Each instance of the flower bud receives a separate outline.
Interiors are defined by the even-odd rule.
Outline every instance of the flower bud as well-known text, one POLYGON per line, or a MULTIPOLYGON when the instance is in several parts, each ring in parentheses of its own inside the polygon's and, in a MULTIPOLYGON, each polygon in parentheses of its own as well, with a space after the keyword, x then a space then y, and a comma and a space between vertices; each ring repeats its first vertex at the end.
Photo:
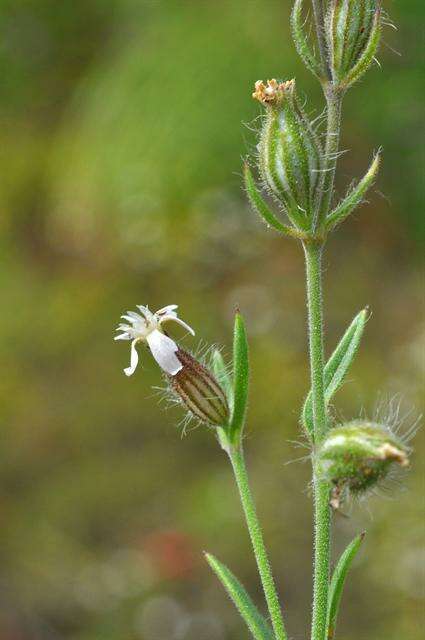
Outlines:
POLYGON ((329 54, 329 63, 332 74, 333 81, 346 88, 355 82, 367 69, 372 62, 378 48, 381 31, 380 0, 331 0, 325 21, 325 31, 329 54))
POLYGON ((295 226, 302 229, 309 229, 309 221, 312 215, 315 198, 315 190, 319 181, 319 173, 322 167, 323 154, 319 140, 300 106, 296 93, 294 80, 279 83, 273 79, 265 84, 261 81, 256 82, 253 97, 266 106, 266 116, 263 123, 259 146, 259 169, 265 186, 282 205, 288 216, 295 226))
POLYGON ((399 439, 384 426, 376 423, 363 421, 355 421, 333 429, 317 450, 316 458, 317 472, 336 487, 335 498, 342 490, 347 489, 355 494, 360 494, 372 488, 380 480, 385 478, 394 462, 404 468, 409 465, 408 450, 399 439))
POLYGON ((176 355, 183 366, 176 374, 167 376, 173 391, 191 414, 205 423, 217 426, 225 426, 229 419, 229 409, 226 396, 222 388, 212 373, 189 353, 179 348, 176 355))

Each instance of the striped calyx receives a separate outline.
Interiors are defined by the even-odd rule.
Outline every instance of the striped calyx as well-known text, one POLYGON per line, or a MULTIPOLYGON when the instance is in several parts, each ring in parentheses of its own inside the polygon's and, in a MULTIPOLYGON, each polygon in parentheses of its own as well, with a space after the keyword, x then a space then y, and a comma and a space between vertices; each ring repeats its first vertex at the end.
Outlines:
POLYGON ((404 467, 408 466, 408 448, 385 425, 364 421, 355 421, 332 429, 316 453, 316 462, 318 473, 334 486, 334 497, 339 496, 343 491, 347 490, 354 494, 361 494, 372 488, 379 481, 385 478, 394 464, 404 467))
POLYGON ((379 46, 382 25, 380 5, 380 0, 331 0, 325 19, 325 31, 329 55, 329 64, 334 82, 345 88, 351 85, 365 72, 372 62, 379 46))
POLYGON ((259 158, 259 170, 265 187, 280 203, 294 225, 301 230, 310 229, 310 222, 314 212, 316 189, 319 183, 320 174, 323 164, 323 154, 319 139, 303 111, 297 98, 294 80, 279 83, 274 79, 265 84, 260 81, 256 83, 253 97, 265 105, 266 111, 258 146, 259 158))
POLYGON ((229 419, 229 409, 226 396, 222 388, 212 373, 189 353, 179 348, 176 355, 183 366, 174 376, 167 376, 172 390, 190 413, 204 423, 216 426, 226 426, 229 419))

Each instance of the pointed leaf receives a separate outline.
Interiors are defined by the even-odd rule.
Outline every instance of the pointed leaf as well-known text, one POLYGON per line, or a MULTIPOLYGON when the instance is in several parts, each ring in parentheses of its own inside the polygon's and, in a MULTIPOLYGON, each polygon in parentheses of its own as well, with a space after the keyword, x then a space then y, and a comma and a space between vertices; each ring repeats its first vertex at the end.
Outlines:
MULTIPOLYGON (((367 309, 364 309, 355 317, 343 336, 335 350, 329 359, 324 369, 325 399, 327 405, 335 393, 341 385, 348 370, 357 352, 367 319, 367 309)), ((312 394, 310 390, 305 401, 302 414, 302 421, 310 436, 313 439, 314 428, 313 419, 312 394)))
POLYGON ((291 24, 293 40, 298 53, 306 66, 315 76, 319 78, 323 77, 323 72, 320 64, 316 59, 309 43, 308 38, 305 32, 305 20, 302 13, 303 5, 303 0, 296 0, 291 15, 291 24))
POLYGON ((237 608, 241 616, 247 625, 253 637, 257 640, 273 640, 274 637, 271 629, 253 602, 243 586, 228 568, 217 560, 213 555, 206 553, 205 556, 208 563, 223 585, 231 599, 237 608))
POLYGON ((338 613, 344 586, 347 574, 352 563, 360 548, 365 536, 364 532, 355 538, 347 547, 341 556, 333 573, 330 586, 328 603, 327 626, 327 640, 332 640, 334 637, 338 613))
POLYGON ((375 180, 380 167, 381 159, 380 151, 378 151, 374 157, 372 162, 366 174, 327 217, 325 224, 327 230, 331 230, 346 219, 351 213, 361 202, 367 191, 375 180))
POLYGON ((233 353, 233 408, 230 423, 228 430, 230 439, 233 443, 239 438, 244 426, 248 396, 249 374, 248 343, 244 321, 238 310, 235 315, 234 330, 233 353))
POLYGON ((244 164, 244 182, 246 191, 250 202, 255 211, 261 216, 268 226, 272 227, 281 233, 293 237, 299 237, 297 230, 281 223, 269 208, 257 188, 251 171, 247 163, 244 164))
POLYGON ((382 29, 381 12, 380 7, 375 12, 373 24, 369 38, 364 50, 357 62, 340 85, 345 89, 347 89, 355 83, 367 70, 373 61, 379 46, 382 29))

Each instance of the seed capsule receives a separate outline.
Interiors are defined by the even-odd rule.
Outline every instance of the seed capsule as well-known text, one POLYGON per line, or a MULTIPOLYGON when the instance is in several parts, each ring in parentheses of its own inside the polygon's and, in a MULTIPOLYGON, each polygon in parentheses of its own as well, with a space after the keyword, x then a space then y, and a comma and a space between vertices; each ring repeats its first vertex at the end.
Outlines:
POLYGON ((394 462, 403 468, 409 465, 408 450, 402 442, 384 426, 376 423, 361 421, 355 421, 336 428, 332 429, 317 451, 316 463, 319 474, 334 485, 333 499, 336 507, 340 495, 343 490, 347 489, 354 494, 360 494, 372 488, 380 480, 384 479, 394 462))
POLYGON ((319 140, 303 111, 297 98, 294 80, 279 83, 273 79, 264 84, 261 80, 256 83, 253 97, 266 106, 266 114, 261 133, 259 146, 259 168, 264 184, 275 198, 280 202, 290 219, 298 228, 305 229, 309 227, 309 221, 313 214, 316 188, 323 163, 323 154, 319 140))
POLYGON ((183 366, 175 375, 167 377, 174 392, 192 415, 205 423, 217 426, 225 426, 229 419, 229 409, 226 396, 222 388, 212 373, 189 353, 179 348, 176 355, 183 366))

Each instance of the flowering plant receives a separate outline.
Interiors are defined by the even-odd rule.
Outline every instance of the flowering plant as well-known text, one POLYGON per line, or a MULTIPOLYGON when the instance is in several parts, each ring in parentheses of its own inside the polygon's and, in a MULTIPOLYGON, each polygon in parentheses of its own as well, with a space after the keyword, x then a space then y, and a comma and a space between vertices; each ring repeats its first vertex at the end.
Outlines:
MULTIPOLYGON (((268 225, 282 235, 300 242, 305 254, 311 384, 301 411, 300 421, 311 451, 314 524, 313 598, 311 640, 331 640, 334 636, 344 583, 351 564, 361 545, 364 535, 360 534, 348 545, 331 575, 330 556, 332 515, 349 496, 367 493, 395 468, 408 466, 410 450, 405 440, 392 431, 391 425, 361 419, 337 425, 331 411, 331 402, 344 380, 359 347, 367 320, 366 308, 357 314, 327 361, 324 355, 324 330, 322 300, 322 256, 328 235, 352 213, 376 179, 380 163, 380 152, 376 153, 366 174, 339 202, 335 202, 334 181, 338 157, 342 102, 349 88, 361 78, 375 59, 385 18, 378 0, 311 0, 314 39, 310 36, 309 17, 305 16, 303 0, 295 0, 291 18, 293 39, 303 62, 321 83, 326 103, 326 130, 322 135, 306 113, 298 95, 295 80, 257 80, 252 96, 264 109, 256 157, 244 163, 244 185, 252 207, 268 225)), ((248 396, 249 372, 248 344, 245 324, 239 309, 235 315, 232 368, 227 367, 219 350, 214 351, 209 366, 182 349, 164 331, 164 323, 174 321, 193 334, 193 330, 177 316, 177 305, 170 305, 152 314, 147 307, 139 306, 140 313, 129 312, 121 317, 130 324, 119 324, 117 340, 131 340, 131 365, 124 370, 127 376, 133 374, 138 363, 137 344, 145 342, 164 373, 170 389, 191 414, 201 422, 214 427, 219 444, 228 456, 233 469, 266 601, 268 617, 261 614, 242 585, 229 569, 209 553, 206 559, 226 589, 255 640, 288 640, 287 630, 248 479, 243 450, 243 437, 248 396)))

